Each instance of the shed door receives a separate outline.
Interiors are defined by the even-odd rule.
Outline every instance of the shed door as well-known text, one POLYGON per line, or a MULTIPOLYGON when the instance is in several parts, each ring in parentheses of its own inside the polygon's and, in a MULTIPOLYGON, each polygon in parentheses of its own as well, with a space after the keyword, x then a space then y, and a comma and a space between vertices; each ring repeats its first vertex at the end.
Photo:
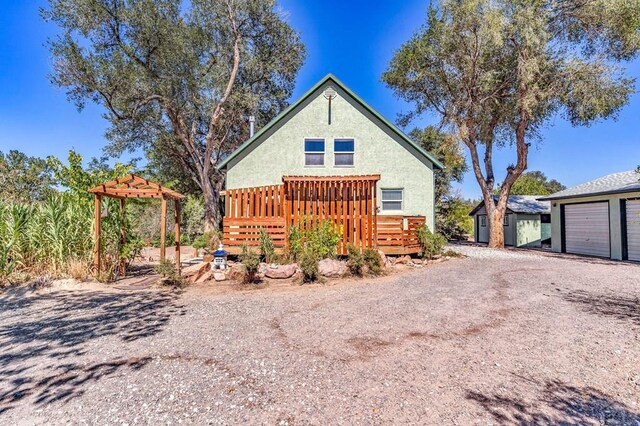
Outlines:
POLYGON ((564 210, 565 252, 570 253, 606 257, 610 257, 609 207, 608 202, 598 202, 581 204, 565 205, 564 210))
POLYGON ((640 261, 640 200, 626 200, 626 218, 627 240, 627 251, 629 260, 640 261))

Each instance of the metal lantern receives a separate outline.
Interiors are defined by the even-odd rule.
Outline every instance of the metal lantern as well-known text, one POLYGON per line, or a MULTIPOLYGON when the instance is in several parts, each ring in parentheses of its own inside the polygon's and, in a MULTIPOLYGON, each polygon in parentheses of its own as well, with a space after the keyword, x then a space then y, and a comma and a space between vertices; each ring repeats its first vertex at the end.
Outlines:
POLYGON ((213 268, 216 269, 223 270, 227 269, 227 262, 228 252, 225 251, 221 242, 218 248, 213 254, 214 259, 213 260, 213 268))

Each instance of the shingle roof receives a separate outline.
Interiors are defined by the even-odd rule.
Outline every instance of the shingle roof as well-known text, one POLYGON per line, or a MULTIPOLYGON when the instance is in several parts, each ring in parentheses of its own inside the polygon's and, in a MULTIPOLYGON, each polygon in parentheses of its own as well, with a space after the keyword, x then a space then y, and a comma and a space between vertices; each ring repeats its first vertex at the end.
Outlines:
MULTIPOLYGON (((514 213, 531 214, 550 214, 550 203, 547 201, 539 201, 540 195, 510 195, 507 202, 507 208, 514 213)), ((472 216, 484 206, 484 202, 482 202, 471 211, 470 216, 472 216)), ((493 197, 496 203, 498 199, 497 195, 493 197)))
POLYGON ((234 158, 239 155, 255 142, 259 140, 267 131, 289 115, 299 105, 326 83, 330 81, 337 86, 379 120, 385 126, 415 149, 418 153, 426 158, 433 164, 434 168, 441 169, 445 167, 434 155, 424 149, 418 144, 406 135, 405 133, 374 109, 336 77, 333 74, 329 73, 296 101, 285 109, 264 127, 254 134, 255 135, 246 141, 233 152, 219 163, 216 168, 220 170, 226 167, 229 162, 234 158))
POLYGON ((635 171, 628 171, 611 174, 567 189, 544 197, 539 198, 539 200, 552 200, 566 198, 574 198, 590 196, 640 191, 640 175, 635 171))

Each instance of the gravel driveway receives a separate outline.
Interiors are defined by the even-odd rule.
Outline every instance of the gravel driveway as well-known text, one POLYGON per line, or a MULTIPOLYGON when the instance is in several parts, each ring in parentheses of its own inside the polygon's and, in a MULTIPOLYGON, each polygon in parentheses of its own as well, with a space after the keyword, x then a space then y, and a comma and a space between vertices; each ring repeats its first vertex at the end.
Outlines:
POLYGON ((28 295, 0 294, 0 424, 463 424, 640 424, 640 266, 592 259, 569 258, 523 251, 494 251, 482 248, 461 247, 468 256, 397 275, 334 285, 293 286, 221 293, 200 286, 180 293, 157 290, 121 291, 103 289, 46 291, 28 295))

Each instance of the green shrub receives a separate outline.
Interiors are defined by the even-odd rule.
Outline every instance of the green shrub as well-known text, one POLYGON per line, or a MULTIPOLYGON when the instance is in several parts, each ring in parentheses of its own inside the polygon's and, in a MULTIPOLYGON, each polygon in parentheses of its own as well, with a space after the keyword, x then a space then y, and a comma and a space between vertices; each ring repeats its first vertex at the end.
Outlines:
POLYGON ((424 225, 417 229, 417 231, 419 242, 422 248, 422 253, 423 257, 430 259, 437 255, 441 254, 444 247, 447 241, 442 235, 432 233, 429 228, 425 225, 424 225))
POLYGON ((319 274, 319 270, 318 265, 319 259, 317 253, 310 250, 305 250, 301 255, 299 266, 302 272, 303 282, 307 283, 317 281, 319 274))
POLYGON ((245 244, 242 247, 242 253, 240 259, 243 266, 244 272, 243 282, 247 283, 252 283, 257 282, 258 278, 258 273, 260 262, 260 256, 254 251, 245 244))
POLYGON ((121 258, 125 260, 127 264, 131 264, 134 260, 141 257, 141 254, 144 247, 144 243, 141 239, 137 238, 132 238, 123 245, 121 249, 121 258))
POLYGON ((194 248, 198 250, 203 250, 201 249, 209 248, 212 235, 211 233, 204 233, 206 234, 199 235, 193 239, 192 246, 194 248))
POLYGON ((275 248, 273 240, 269 234, 264 228, 260 228, 259 237, 259 245, 260 251, 265 260, 266 263, 270 263, 274 262, 275 258, 275 248))
POLYGON ((308 216, 303 216, 297 226, 292 226, 289 231, 288 240, 287 255, 290 261, 299 261, 304 251, 310 250, 315 253, 318 259, 331 258, 337 256, 337 246, 342 237, 342 230, 338 228, 329 220, 313 223, 312 218, 308 216))
POLYGON ((161 260, 159 264, 155 267, 155 271, 164 278, 164 284, 175 287, 183 287, 186 285, 186 281, 177 271, 175 263, 171 260, 165 259, 166 260, 161 260))
POLYGON ((352 275, 359 276, 359 277, 363 275, 364 259, 361 249, 352 244, 347 245, 348 258, 347 265, 352 275))
POLYGON ((370 273, 374 275, 380 275, 382 272, 382 261, 380 255, 376 249, 372 248, 366 248, 363 253, 364 261, 368 268, 370 273))
POLYGON ((303 243, 301 238, 301 234, 300 230, 298 226, 292 226, 289 231, 288 240, 288 245, 286 251, 286 255, 291 262, 297 262, 301 258, 303 243))

